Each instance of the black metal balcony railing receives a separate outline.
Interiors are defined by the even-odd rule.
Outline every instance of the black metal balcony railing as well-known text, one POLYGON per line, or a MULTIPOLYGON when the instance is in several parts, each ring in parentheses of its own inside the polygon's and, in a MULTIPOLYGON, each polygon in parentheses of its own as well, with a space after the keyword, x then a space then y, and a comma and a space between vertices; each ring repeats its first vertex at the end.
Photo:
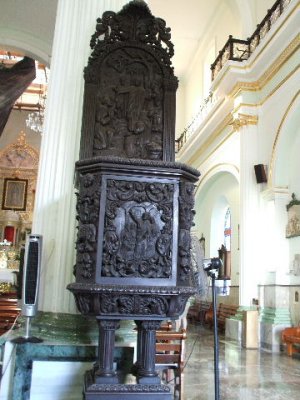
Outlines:
MULTIPOLYGON (((211 66, 212 76, 212 81, 214 80, 225 64, 229 60, 241 62, 248 59, 273 25, 285 10, 292 0, 277 0, 257 27, 253 34, 246 40, 244 40, 233 38, 231 34, 225 45, 214 62, 211 66)), ((175 153, 179 152, 190 136, 192 136, 203 119, 203 111, 211 108, 216 100, 213 92, 206 98, 192 121, 175 141, 175 153)))
POLYGON ((241 62, 248 59, 257 47, 266 34, 284 11, 292 0, 277 0, 264 18, 261 22, 257 27, 253 34, 247 40, 235 39, 230 35, 228 40, 223 48, 214 62, 211 66, 212 76, 212 81, 214 80, 225 64, 228 60, 237 61, 241 62))
POLYGON ((212 108, 216 101, 216 98, 214 97, 212 92, 210 92, 208 96, 203 100, 196 114, 193 119, 190 123, 183 131, 179 137, 175 140, 175 153, 178 153, 179 151, 187 141, 190 136, 192 136, 201 123, 212 108))

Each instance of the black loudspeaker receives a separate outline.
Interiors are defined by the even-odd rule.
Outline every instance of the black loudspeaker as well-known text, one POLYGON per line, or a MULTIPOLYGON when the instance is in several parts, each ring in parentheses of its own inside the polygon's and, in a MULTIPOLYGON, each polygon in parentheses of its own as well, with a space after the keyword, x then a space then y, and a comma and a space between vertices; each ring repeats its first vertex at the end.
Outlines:
POLYGON ((24 254, 24 259, 22 271, 23 275, 23 282, 21 296, 21 303, 22 315, 26 317, 25 336, 14 338, 11 342, 20 344, 29 342, 34 343, 38 343, 43 340, 30 335, 30 331, 31 319, 36 315, 38 306, 38 298, 41 263, 42 241, 42 236, 40 235, 31 234, 27 236, 24 254))
POLYGON ((267 182, 267 178, 265 166, 262 164, 257 164, 259 165, 254 165, 254 167, 256 178, 257 183, 265 183, 267 182))

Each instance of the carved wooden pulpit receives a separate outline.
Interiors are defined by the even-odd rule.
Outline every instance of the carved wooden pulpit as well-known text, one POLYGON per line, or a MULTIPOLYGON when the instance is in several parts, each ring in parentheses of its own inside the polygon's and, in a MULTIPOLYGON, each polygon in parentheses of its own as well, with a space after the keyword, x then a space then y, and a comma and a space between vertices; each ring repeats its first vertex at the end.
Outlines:
POLYGON ((76 272, 76 282, 67 286, 74 294, 77 306, 81 313, 95 316, 99 326, 99 357, 94 369, 85 373, 85 399, 141 399, 143 395, 152 400, 172 398, 169 387, 162 384, 155 369, 155 333, 164 319, 178 319, 183 312, 188 299, 195 291, 190 263, 190 229, 193 224, 194 185, 199 175, 198 171, 179 163, 174 162, 175 100, 178 81, 174 75, 170 60, 173 55, 170 31, 163 19, 155 18, 144 1, 131 1, 118 13, 107 11, 97 20, 96 31, 91 40, 92 53, 85 71, 85 84, 80 159, 76 164, 78 183, 77 215, 78 225, 76 272), (125 384, 119 381, 113 365, 113 356, 115 332, 122 319, 134 320, 137 327, 137 360, 134 366, 136 384, 125 384))

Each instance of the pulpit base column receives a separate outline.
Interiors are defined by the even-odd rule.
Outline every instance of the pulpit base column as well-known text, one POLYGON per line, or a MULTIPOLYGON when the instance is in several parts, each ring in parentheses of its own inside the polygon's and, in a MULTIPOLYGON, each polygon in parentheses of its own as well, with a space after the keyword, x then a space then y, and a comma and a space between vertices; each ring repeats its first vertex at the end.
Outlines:
POLYGON ((92 371, 88 371, 85 375, 84 394, 84 400, 157 400, 173 400, 173 393, 171 393, 170 389, 167 385, 157 384, 100 384, 94 383, 94 379, 92 371))

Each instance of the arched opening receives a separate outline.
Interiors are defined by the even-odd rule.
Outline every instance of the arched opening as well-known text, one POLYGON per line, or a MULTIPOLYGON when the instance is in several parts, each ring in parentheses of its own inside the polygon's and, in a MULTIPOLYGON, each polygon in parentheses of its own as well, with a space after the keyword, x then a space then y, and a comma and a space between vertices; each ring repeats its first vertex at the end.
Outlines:
POLYGON ((30 232, 33 218, 33 211, 38 169, 39 151, 41 144, 42 136, 43 120, 47 90, 49 71, 45 64, 35 61, 31 61, 30 67, 22 68, 16 73, 10 71, 15 71, 17 67, 23 63, 25 52, 16 53, 12 51, 0 50, 0 61, 3 74, 1 79, 10 78, 10 85, 2 84, 2 90, 8 90, 12 100, 16 99, 10 110, 5 107, 1 109, 8 117, 7 121, 3 126, 3 130, 0 139, 0 194, 1 198, 0 225, 0 240, 9 240, 18 252, 24 243, 25 235, 30 232), (18 235, 16 229, 12 236, 9 223, 12 217, 14 213, 14 220, 18 221, 18 235), (23 72, 29 74, 23 85, 22 78, 23 72), (14 193, 19 195, 15 201, 11 201, 14 193))
POLYGON ((11 86, 2 85, 3 91, 8 90, 11 95, 16 98, 12 104, 11 110, 4 110, 8 116, 7 122, 3 124, 3 128, 0 138, 0 203, 1 207, 0 214, 0 253, 2 262, 0 271, 1 279, 5 279, 6 289, 13 300, 16 295, 17 274, 19 275, 21 254, 24 247, 27 234, 31 234, 39 160, 39 154, 42 138, 43 115, 47 90, 49 71, 46 64, 32 59, 32 71, 28 77, 22 90, 20 84, 22 80, 22 67, 20 73, 16 78, 16 82, 13 82, 14 74, 9 73, 17 64, 21 65, 25 57, 33 57, 31 52, 7 46, 0 48, 0 61, 4 79, 6 75, 13 76, 10 80, 11 86))
POLYGON ((219 256, 219 250, 225 249, 225 243, 230 249, 224 255, 227 261, 223 263, 227 270, 221 271, 222 275, 228 275, 231 279, 233 288, 231 294, 235 300, 233 301, 238 301, 239 271, 238 227, 239 223, 239 184, 235 175, 228 171, 229 167, 224 165, 223 168, 217 167, 210 172, 204 175, 197 191, 195 208, 196 212, 195 221, 195 229, 200 238, 202 233, 205 238, 206 246, 206 258, 219 256))

